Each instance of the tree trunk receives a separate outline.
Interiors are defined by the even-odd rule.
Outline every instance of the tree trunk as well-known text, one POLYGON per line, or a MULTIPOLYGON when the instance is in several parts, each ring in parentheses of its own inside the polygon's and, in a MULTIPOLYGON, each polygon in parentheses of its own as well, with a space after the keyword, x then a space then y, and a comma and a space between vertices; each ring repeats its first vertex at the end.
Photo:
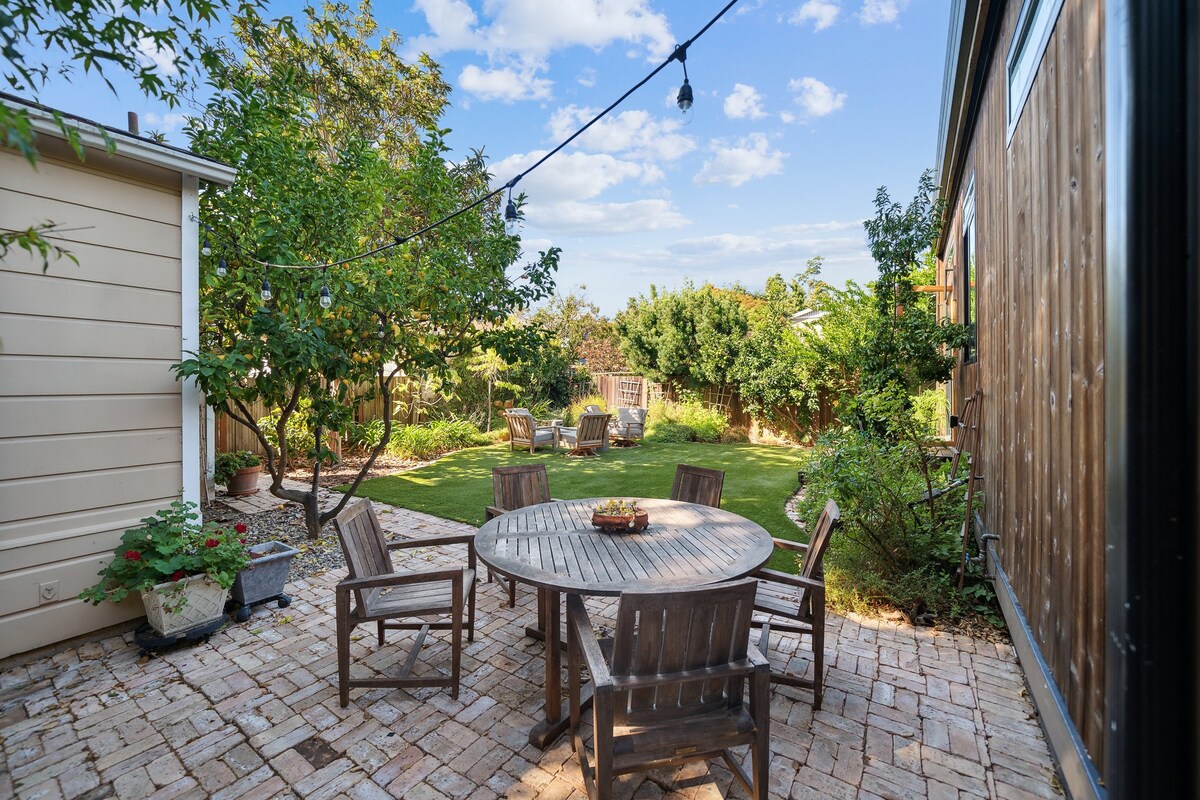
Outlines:
POLYGON ((489 377, 487 389, 487 403, 485 411, 486 417, 486 431, 490 433, 492 420, 492 413, 493 381, 489 377))

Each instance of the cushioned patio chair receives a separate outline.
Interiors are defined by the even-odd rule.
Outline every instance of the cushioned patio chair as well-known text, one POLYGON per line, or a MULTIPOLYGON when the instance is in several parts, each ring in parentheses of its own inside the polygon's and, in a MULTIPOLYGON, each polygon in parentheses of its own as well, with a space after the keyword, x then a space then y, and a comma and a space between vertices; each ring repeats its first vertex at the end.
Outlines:
POLYGON ((607 446, 608 426, 611 414, 594 414, 584 413, 580 418, 577 427, 562 427, 558 429, 560 441, 571 446, 570 455, 595 455, 595 450, 607 446))
POLYGON ((619 407, 617 411, 616 419, 610 424, 610 433, 613 437, 628 442, 638 441, 644 437, 645 423, 648 411, 644 408, 619 407))
POLYGON ((387 542, 370 501, 364 498, 344 509, 334 520, 350 575, 335 586, 339 700, 342 708, 348 705, 350 687, 389 688, 450 687, 454 699, 459 692, 463 627, 473 642, 475 602, 475 563, 474 534, 443 536, 387 542), (358 624, 376 622, 380 648, 385 644, 385 631, 394 629, 419 631, 398 677, 354 678, 350 676, 351 633, 358 624), (467 550, 467 567, 396 570, 390 557, 393 550, 436 546, 463 543, 467 550), (411 672, 427 634, 430 629, 451 630, 451 675, 432 677, 411 677, 411 672))
POLYGON ((546 426, 538 425, 532 414, 527 409, 515 408, 505 412, 504 416, 508 428, 510 440, 510 451, 514 450, 516 446, 528 447, 531 454, 540 446, 551 445, 556 451, 559 443, 559 428, 555 426, 546 426))

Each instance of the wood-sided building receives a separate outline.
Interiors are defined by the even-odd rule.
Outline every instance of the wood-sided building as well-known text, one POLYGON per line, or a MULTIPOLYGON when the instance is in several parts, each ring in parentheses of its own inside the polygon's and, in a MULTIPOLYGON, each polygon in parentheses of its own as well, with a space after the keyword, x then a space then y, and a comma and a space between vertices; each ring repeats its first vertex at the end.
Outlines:
POLYGON ((207 413, 194 382, 178 382, 169 367, 199 345, 198 214, 198 181, 229 185, 235 175, 233 168, 151 140, 63 115, 66 125, 78 133, 83 160, 72 150, 51 111, 4 95, 5 105, 26 108, 37 136, 40 155, 36 168, 14 150, 0 147, 0 225, 11 231, 53 223, 44 235, 78 260, 53 259, 45 271, 41 259, 13 246, 0 261, 0 657, 23 652, 144 614, 138 599, 92 608, 75 597, 96 580, 101 563, 110 558, 124 531, 181 496, 198 503, 207 465, 202 446, 207 413))
POLYGON ((950 390, 953 409, 978 389, 983 394, 977 466, 985 498, 975 526, 1067 791, 1072 797, 1197 797, 1196 555, 1198 344, 1196 320, 1200 79, 1200 13, 1185 0, 953 0, 943 94, 938 159, 940 191, 949 204, 939 244, 939 305, 942 315, 969 325, 973 341, 961 351, 950 390))

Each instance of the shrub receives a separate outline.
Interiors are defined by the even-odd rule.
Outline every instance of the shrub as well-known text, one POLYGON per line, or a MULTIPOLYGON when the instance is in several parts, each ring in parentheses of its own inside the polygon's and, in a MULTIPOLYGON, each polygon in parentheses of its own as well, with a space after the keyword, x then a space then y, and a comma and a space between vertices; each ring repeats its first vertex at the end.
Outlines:
POLYGON ((750 440, 748 428, 742 426, 730 426, 721 433, 719 440, 721 444, 731 444, 746 443, 750 440))
POLYGON ((912 399, 913 415, 920 431, 928 436, 940 435, 945 431, 947 422, 948 402, 944 391, 934 389, 923 392, 912 399))
POLYGON ((215 457, 214 472, 214 479, 217 484, 227 485, 239 470, 261 465, 261 456, 251 451, 243 450, 220 453, 215 457))
POLYGON ((393 430, 387 449, 388 454, 404 458, 425 459, 463 448, 490 443, 491 439, 480 432, 476 426, 466 420, 437 420, 427 424, 402 426, 393 430))
POLYGON ((586 410, 586 406, 593 405, 600 407, 603 411, 607 411, 607 407, 605 399, 599 395, 588 395, 577 398, 567 407, 563 413, 563 424, 567 426, 572 426, 577 425, 579 418, 586 410))
MULTIPOLYGON (((285 434, 288 453, 288 461, 293 464, 303 460, 312 460, 315 456, 315 438, 309 421, 311 401, 305 398, 300 401, 296 409, 289 417, 285 427, 285 434)), ((277 433, 277 427, 281 413, 280 408, 275 408, 266 416, 257 420, 257 425, 270 445, 278 452, 280 445, 277 433)))
MULTIPOLYGON (((928 486, 917 462, 924 457, 923 449, 909 441, 894 443, 846 427, 823 432, 805 466, 805 490, 797 510, 812 529, 827 499, 835 499, 842 512, 842 526, 833 539, 825 561, 828 597, 835 608, 864 611, 879 606, 894 606, 913 616, 927 611, 954 619, 974 610, 994 618, 993 610, 986 602, 990 590, 977 575, 968 574, 968 591, 962 595, 954 589, 959 564, 961 527, 965 512, 965 490, 951 491, 931 503, 922 502, 910 508, 909 503, 924 496, 928 486)), ((944 486, 946 466, 940 466, 932 476, 933 486, 944 486)))
POLYGON ((650 405, 647 421, 647 438, 662 441, 692 441, 714 443, 720 441, 722 435, 729 426, 729 420, 723 412, 715 408, 709 408, 696 401, 679 402, 659 401, 650 405), (687 439, 676 438, 682 435, 672 427, 663 426, 680 426, 687 430, 687 439), (665 435, 673 438, 663 438, 665 435))
POLYGON ((375 448, 383 438, 385 423, 383 419, 374 419, 361 423, 353 423, 347 437, 349 444, 354 448, 365 451, 375 448))
POLYGON ((654 432, 651 437, 656 441, 667 443, 674 443, 689 442, 694 440, 692 429, 687 426, 680 423, 670 422, 662 422, 654 428, 654 432))

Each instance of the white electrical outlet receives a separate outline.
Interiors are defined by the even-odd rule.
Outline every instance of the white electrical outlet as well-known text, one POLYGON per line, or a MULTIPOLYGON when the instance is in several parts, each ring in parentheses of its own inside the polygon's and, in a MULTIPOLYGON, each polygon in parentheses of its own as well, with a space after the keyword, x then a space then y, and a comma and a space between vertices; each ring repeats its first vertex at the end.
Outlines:
POLYGON ((57 602, 59 598, 59 580, 55 580, 38 584, 39 594, 39 605, 48 603, 57 602))

